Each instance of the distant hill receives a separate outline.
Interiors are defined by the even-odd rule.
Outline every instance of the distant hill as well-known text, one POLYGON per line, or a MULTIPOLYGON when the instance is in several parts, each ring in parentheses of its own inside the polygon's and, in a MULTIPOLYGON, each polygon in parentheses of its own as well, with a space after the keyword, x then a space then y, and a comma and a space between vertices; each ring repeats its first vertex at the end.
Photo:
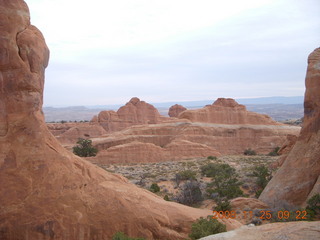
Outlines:
MULTIPOLYGON (((235 99, 238 103, 246 105, 248 110, 268 115, 278 121, 283 121, 289 119, 297 119, 303 117, 303 105, 304 97, 300 96, 294 97, 271 97, 257 98, 235 99)), ((85 106, 57 107, 44 107, 43 109, 45 116, 47 122, 71 121, 91 120, 93 116, 98 114, 101 110, 116 110, 123 105, 118 104, 116 105, 107 105, 85 106)), ((201 108, 206 105, 211 104, 216 100, 204 100, 200 101, 169 102, 159 103, 150 103, 157 108, 161 114, 167 116, 169 107, 175 104, 180 104, 189 109, 201 108)))

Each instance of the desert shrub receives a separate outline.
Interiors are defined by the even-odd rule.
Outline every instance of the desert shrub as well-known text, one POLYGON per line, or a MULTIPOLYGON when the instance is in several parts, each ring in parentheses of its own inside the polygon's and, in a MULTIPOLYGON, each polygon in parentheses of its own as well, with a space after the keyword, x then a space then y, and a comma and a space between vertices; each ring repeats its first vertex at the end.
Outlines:
POLYGON ((122 232, 117 232, 117 233, 113 235, 112 240, 146 240, 143 238, 133 238, 129 237, 122 232))
POLYGON ((216 211, 230 211, 231 209, 231 205, 229 200, 225 199, 221 200, 218 200, 217 202, 217 206, 213 209, 216 211))
POLYGON ((308 209, 310 209, 316 211, 320 211, 320 195, 319 193, 314 195, 307 201, 308 207, 307 205, 308 209))
POLYGON ((195 180, 196 178, 196 172, 191 170, 183 170, 185 171, 180 171, 180 172, 176 174, 176 179, 183 180, 195 180))
POLYGON ((87 139, 79 138, 77 142, 77 145, 73 147, 73 153, 81 157, 87 157, 96 156, 98 150, 92 146, 92 140, 87 139))
POLYGON ((263 189, 258 189, 260 190, 255 191, 255 197, 258 198, 259 198, 261 194, 263 191, 263 189))
POLYGON ((212 216, 207 216, 207 218, 206 219, 201 217, 201 218, 196 221, 196 222, 192 224, 191 231, 191 232, 189 235, 189 237, 193 240, 208 236, 214 234, 220 233, 222 232, 226 232, 226 225, 225 225, 221 223, 216 219, 212 219, 212 216))
POLYGON ((210 160, 217 160, 217 157, 213 156, 208 156, 207 159, 210 160))
POLYGON ((250 148, 248 149, 247 149, 244 151, 244 155, 249 155, 250 156, 257 155, 257 153, 255 151, 250 148))
POLYGON ((160 188, 157 183, 152 183, 152 185, 150 187, 150 191, 154 193, 161 191, 160 190, 160 188))
POLYGON ((276 147, 275 149, 274 147, 274 150, 268 153, 268 156, 278 156, 279 155, 278 151, 280 150, 280 147, 276 147))
POLYGON ((308 205, 307 205, 306 209, 308 213, 309 215, 310 213, 310 219, 313 220, 315 219, 315 216, 320 214, 320 194, 316 194, 312 196, 307 202, 308 205))
POLYGON ((169 197, 167 196, 169 195, 165 195, 164 198, 165 201, 170 201, 169 197))
POLYGON ((257 177, 256 184, 262 189, 264 189, 268 182, 270 181, 271 177, 271 173, 267 167, 263 165, 259 166, 254 167, 253 176, 257 177))
POLYGON ((200 184, 196 181, 191 181, 188 181, 183 185, 181 193, 177 198, 177 200, 178 202, 183 204, 188 205, 194 204, 203 200, 202 191, 201 193, 200 184))
POLYGON ((212 182, 207 185, 207 192, 210 196, 214 193, 218 193, 218 198, 223 199, 223 198, 230 199, 241 196, 243 196, 243 192, 240 188, 242 183, 238 180, 238 174, 235 172, 237 171, 228 164, 214 163, 210 163, 201 167, 201 171, 204 176, 211 177, 213 178, 212 182))

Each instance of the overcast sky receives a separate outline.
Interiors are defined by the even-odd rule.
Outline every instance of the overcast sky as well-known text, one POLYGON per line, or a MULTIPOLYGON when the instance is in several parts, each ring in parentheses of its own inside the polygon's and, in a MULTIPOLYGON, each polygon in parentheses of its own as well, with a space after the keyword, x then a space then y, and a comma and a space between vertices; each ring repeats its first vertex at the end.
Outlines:
POLYGON ((304 82, 308 54, 320 45, 320 0, 165 0, 26 0, 31 12, 31 23, 41 30, 50 49, 50 62, 46 74, 44 106, 101 105, 122 104, 128 101, 131 97, 136 96, 148 102, 165 102, 215 99, 219 97, 241 98, 275 96, 302 96, 304 92, 304 82))

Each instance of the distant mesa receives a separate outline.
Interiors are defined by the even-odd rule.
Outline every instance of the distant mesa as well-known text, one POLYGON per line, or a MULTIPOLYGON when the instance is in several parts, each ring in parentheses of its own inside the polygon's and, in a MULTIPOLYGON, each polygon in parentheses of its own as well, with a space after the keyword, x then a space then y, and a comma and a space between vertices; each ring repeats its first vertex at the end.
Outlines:
POLYGON ((171 117, 178 117, 180 113, 188 109, 182 106, 183 105, 176 104, 174 105, 169 108, 168 115, 171 117))

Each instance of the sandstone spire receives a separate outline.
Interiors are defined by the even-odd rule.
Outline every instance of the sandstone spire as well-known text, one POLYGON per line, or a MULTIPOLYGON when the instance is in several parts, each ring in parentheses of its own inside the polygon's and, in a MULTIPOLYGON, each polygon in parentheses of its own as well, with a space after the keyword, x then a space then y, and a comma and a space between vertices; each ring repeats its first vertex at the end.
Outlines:
POLYGON ((306 88, 304 106, 305 110, 304 117, 303 126, 298 140, 288 155, 284 163, 262 193, 260 199, 272 206, 286 206, 288 205, 299 206, 305 203, 308 197, 311 197, 313 194, 320 193, 320 144, 320 86, 320 48, 317 48, 309 55, 307 72, 306 77, 306 88))

